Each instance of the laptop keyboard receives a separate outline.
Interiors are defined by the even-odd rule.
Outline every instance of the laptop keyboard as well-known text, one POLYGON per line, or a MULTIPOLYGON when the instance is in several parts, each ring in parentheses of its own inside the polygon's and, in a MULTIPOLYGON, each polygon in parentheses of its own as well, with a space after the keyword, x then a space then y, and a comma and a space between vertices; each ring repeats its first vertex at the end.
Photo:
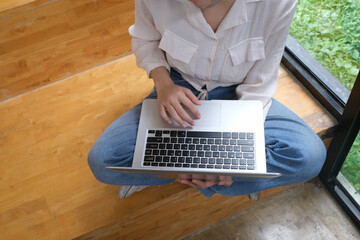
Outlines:
POLYGON ((148 134, 145 153, 144 157, 143 166, 169 167, 176 168, 197 168, 220 169, 228 169, 255 170, 254 145, 254 139, 255 137, 253 132, 216 132, 194 131, 185 131, 181 130, 177 131, 161 130, 148 130, 148 134))

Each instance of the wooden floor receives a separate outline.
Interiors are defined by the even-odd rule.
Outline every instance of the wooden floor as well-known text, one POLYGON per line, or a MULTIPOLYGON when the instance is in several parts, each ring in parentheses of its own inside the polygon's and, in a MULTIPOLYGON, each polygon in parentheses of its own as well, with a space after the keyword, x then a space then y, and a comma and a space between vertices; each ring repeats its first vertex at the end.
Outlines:
MULTIPOLYGON (((0 220, 0 239, 71 239, 79 236, 97 238, 96 231, 105 230, 112 238, 133 239, 166 238, 170 232, 179 239, 252 205, 246 197, 226 198, 217 195, 208 200, 194 189, 178 184, 148 188, 126 200, 119 200, 116 195, 117 187, 102 184, 95 180, 87 164, 87 154, 93 143, 108 125, 126 111, 139 102, 151 91, 153 85, 144 71, 136 68, 134 55, 125 56, 130 52, 130 42, 126 30, 133 21, 133 0, 84 0, 80 1, 60 0, 49 1, 38 0, 21 3, 14 1, 2 1, 0 16, 0 220), (165 231, 158 227, 172 220, 174 225, 165 231), (146 231, 140 231, 138 222, 145 224, 146 231), (214 207, 201 211, 212 203, 214 207), (195 214, 198 219, 194 219, 195 208, 200 209, 195 214)), ((318 134, 330 128, 336 124, 285 70, 279 68, 279 86, 275 97, 299 114, 318 134)), ((278 188, 263 192, 262 199, 270 197, 286 188, 278 188)))

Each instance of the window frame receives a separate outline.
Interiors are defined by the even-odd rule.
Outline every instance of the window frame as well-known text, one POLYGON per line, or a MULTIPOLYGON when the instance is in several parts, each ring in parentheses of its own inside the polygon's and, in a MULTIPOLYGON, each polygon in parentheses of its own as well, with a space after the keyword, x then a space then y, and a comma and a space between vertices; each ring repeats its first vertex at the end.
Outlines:
POLYGON ((326 161, 322 170, 319 176, 322 181, 328 190, 333 196, 358 227, 360 228, 360 210, 359 206, 336 178, 359 131, 360 123, 360 71, 351 92, 345 87, 297 42, 294 38, 289 35, 282 59, 282 63, 300 82, 331 115, 338 121, 333 138, 329 147, 326 161))

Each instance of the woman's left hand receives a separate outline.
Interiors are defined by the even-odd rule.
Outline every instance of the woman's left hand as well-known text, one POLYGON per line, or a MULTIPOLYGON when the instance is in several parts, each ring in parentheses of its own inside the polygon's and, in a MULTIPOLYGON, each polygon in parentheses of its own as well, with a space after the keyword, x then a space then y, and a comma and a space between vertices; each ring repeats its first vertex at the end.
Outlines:
POLYGON ((190 186, 193 187, 198 187, 204 189, 208 188, 216 184, 226 186, 228 187, 232 185, 233 181, 231 176, 224 176, 208 175, 188 174, 179 174, 177 179, 176 181, 190 186))

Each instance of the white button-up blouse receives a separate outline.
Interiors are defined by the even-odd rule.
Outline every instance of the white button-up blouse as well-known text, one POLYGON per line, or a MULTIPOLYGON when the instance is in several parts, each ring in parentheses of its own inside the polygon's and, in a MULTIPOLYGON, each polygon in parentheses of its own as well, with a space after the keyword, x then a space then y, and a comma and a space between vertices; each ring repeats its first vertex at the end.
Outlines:
POLYGON ((195 88, 200 91, 205 84, 208 91, 220 86, 227 86, 239 84, 236 90, 238 98, 244 100, 260 100, 263 104, 265 117, 271 104, 271 99, 275 92, 277 85, 277 77, 278 69, 282 56, 291 22, 296 8, 297 0, 236 0, 231 8, 215 32, 206 21, 200 9, 188 0, 135 0, 135 24, 129 28, 129 32, 132 37, 132 49, 139 67, 144 68, 148 74, 156 67, 163 66, 170 70, 170 66, 177 70, 195 88))

